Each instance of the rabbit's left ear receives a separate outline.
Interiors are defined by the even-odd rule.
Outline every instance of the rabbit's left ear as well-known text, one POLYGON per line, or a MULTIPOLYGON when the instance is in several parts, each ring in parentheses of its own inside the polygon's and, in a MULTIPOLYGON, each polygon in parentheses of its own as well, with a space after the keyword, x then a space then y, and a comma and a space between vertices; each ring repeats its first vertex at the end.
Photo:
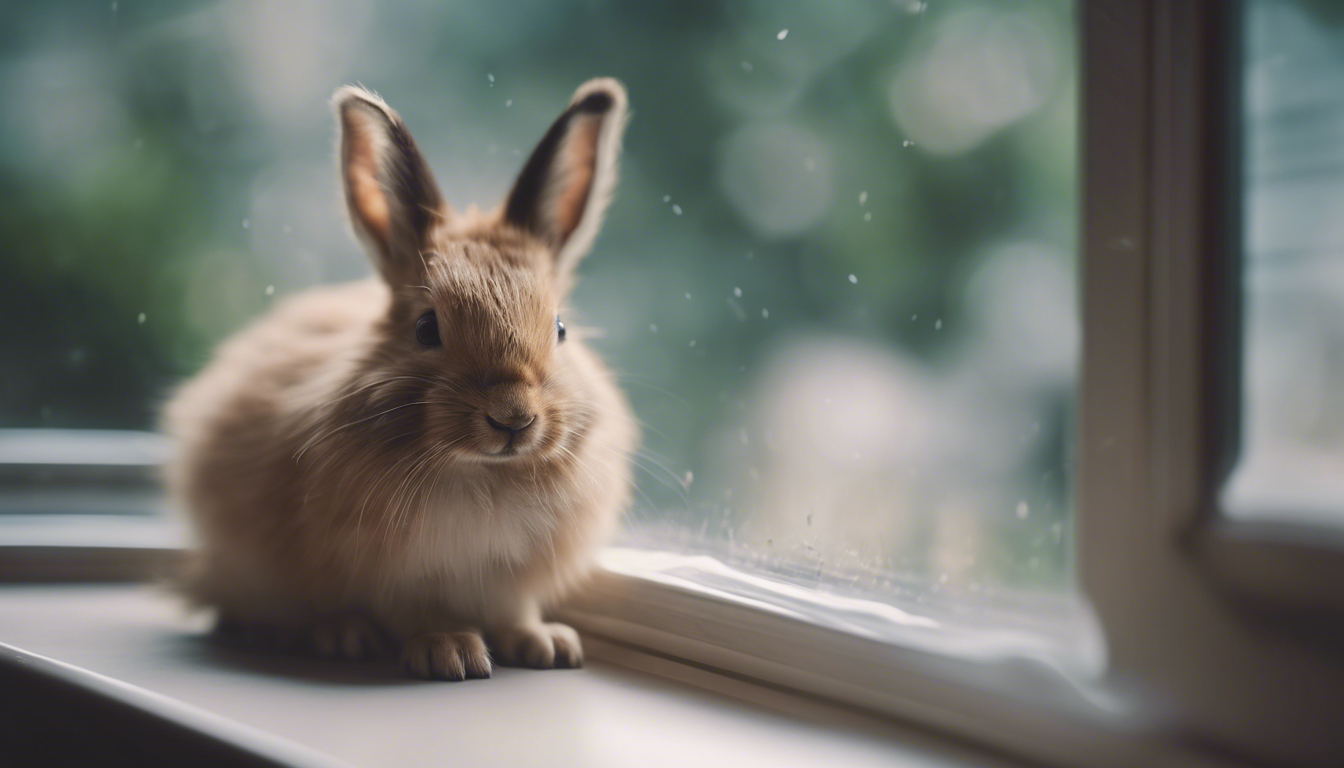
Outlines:
POLYGON ((508 197, 504 211, 504 221, 537 237, 552 248, 558 273, 566 275, 589 249, 598 232, 617 180, 617 161, 627 113, 627 98, 623 86, 615 79, 603 78, 589 81, 579 88, 567 108, 547 132, 526 163, 508 197))
POLYGON ((395 285, 413 279, 422 263, 421 251, 436 220, 445 219, 448 213, 432 174, 400 116, 376 95, 362 88, 347 86, 337 90, 333 98, 340 129, 339 159, 346 201, 354 230, 369 250, 376 266, 388 282, 395 285))

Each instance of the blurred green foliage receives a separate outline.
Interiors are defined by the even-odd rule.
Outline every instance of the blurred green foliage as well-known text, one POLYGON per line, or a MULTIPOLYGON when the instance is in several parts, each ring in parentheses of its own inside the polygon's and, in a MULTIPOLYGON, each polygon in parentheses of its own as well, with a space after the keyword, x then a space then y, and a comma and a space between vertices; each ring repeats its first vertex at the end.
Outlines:
MULTIPOLYGON (((153 428, 156 407, 174 383, 198 368, 216 343, 287 292, 368 271, 345 233, 330 157, 332 127, 325 99, 338 84, 358 80, 378 90, 407 118, 453 204, 493 204, 576 84, 598 74, 625 80, 635 112, 628 134, 621 190, 576 295, 574 320, 606 329, 600 347, 619 372, 648 431, 632 540, 655 536, 758 565, 815 563, 819 585, 834 571, 937 573, 938 550, 964 545, 938 526, 946 497, 897 506, 914 519, 874 557, 845 558, 851 547, 759 524, 771 477, 764 470, 772 444, 759 414, 770 360, 787 360, 791 341, 843 337, 891 351, 892 360, 992 416, 967 415, 966 422, 1011 421, 1027 447, 1007 466, 980 470, 958 457, 974 448, 998 455, 1001 436, 966 433, 938 467, 966 467, 927 483, 972 491, 971 565, 953 575, 963 584, 1069 585, 1067 445, 1076 323, 1071 294, 1044 297, 1067 308, 1060 321, 1044 319, 1045 334, 1012 336, 974 297, 984 266, 1008 245, 1028 242, 1070 285, 1076 232, 1076 62, 1071 3, 1058 0, 834 0, 786 4, 755 0, 630 3, 596 0, 434 4, 408 0, 287 3, 121 0, 100 6, 65 1, 12 7, 0 36, 0 63, 11 98, 0 124, 0 394, 0 424, 11 426, 153 428), (1038 346, 1059 345, 1064 373, 1016 375, 1016 344, 1029 357, 1038 346), (939 62, 953 63, 905 119, 903 82, 939 62), (962 141, 952 116, 979 130, 962 141)), ((858 516, 894 514, 862 495, 858 516)), ((1022 285, 1002 295, 1033 295, 1022 285)))

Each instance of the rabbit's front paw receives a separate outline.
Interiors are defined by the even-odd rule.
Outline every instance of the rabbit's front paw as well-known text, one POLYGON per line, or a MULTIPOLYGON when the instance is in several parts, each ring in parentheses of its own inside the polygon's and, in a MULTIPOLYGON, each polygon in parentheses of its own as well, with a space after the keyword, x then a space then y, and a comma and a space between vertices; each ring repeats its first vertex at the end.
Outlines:
POLYGON ((491 674, 491 662, 489 653, 481 635, 475 632, 468 631, 448 633, 429 633, 418 637, 405 644, 402 654, 403 666, 409 675, 420 678, 459 681, 469 678, 489 678, 491 674))
POLYGON ((577 632, 567 625, 555 623, 524 625, 503 630, 493 637, 495 649, 502 665, 522 666, 540 669, 563 668, 576 668, 582 666, 583 657, 582 646, 577 632))
POLYGON ((305 632, 305 648, 321 659, 353 661, 387 658, 390 654, 393 644, 386 632, 369 616, 356 612, 347 612, 333 615, 315 622, 305 632))

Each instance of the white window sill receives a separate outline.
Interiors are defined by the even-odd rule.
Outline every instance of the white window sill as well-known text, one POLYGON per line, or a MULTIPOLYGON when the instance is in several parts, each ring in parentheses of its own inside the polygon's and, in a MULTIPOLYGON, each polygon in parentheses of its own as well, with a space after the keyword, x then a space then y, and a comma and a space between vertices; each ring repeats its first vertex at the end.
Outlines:
MULTIPOLYGON (((438 743, 417 733, 409 739, 393 721, 434 731, 453 721, 499 740, 505 732, 490 720, 509 708, 572 714, 574 701, 589 707, 573 727, 598 728, 603 737, 585 736, 580 764, 621 765, 649 739, 622 742, 630 732, 670 740, 656 750, 701 764, 692 754, 670 746, 685 730, 691 743, 737 755, 721 724, 739 717, 754 727, 762 743, 734 763, 766 765, 785 757, 854 748, 856 765, 879 748, 844 736, 834 743, 817 730, 796 745, 783 735, 799 728, 790 721, 770 722, 754 709, 730 716, 685 684, 814 718, 830 718, 850 729, 855 718, 868 724, 868 738, 916 724, 1028 759, 1064 764, 1189 765, 1187 751, 1134 718, 1132 705, 1095 682, 1105 655, 1088 617, 1053 602, 1012 606, 1006 615, 947 610, 938 604, 883 605, 795 587, 730 569, 710 558, 633 550, 607 550, 602 572, 560 615, 582 632, 593 667, 577 675, 503 670, 490 689, 509 694, 455 694, 444 702, 414 692, 383 698, 408 687, 400 681, 293 659, 261 659, 222 654, 196 638, 203 628, 185 623, 167 596, 152 597, 134 587, 74 586, 77 582, 127 582, 166 572, 180 558, 184 535, 161 516, 0 515, 0 584, 20 582, 34 586, 0 586, 0 642, 82 667, 247 723, 260 711, 264 727, 299 744, 327 744, 323 729, 347 716, 327 715, 321 692, 337 687, 359 712, 386 712, 363 720, 351 714, 341 734, 374 745, 365 753, 352 741, 338 754, 357 762, 379 752, 434 753, 438 743), (137 646, 129 636, 111 648, 98 637, 104 623, 123 632, 134 617, 136 634, 157 647, 137 646), (250 700, 284 701, 284 713, 246 705, 250 700), (486 712, 456 710, 462 701, 484 703, 486 712), (649 688, 658 675, 682 684, 649 688)), ((557 735, 552 724, 525 726, 547 738, 498 747, 522 763, 543 756, 557 735)), ((886 762, 904 754, 912 765, 945 765, 936 746, 930 753, 900 751, 913 735, 887 744, 886 762)))
POLYGON ((636 663, 654 674, 622 667, 636 652, 589 637, 591 663, 584 670, 542 672, 502 668, 489 680, 454 684, 411 682, 386 665, 341 665, 220 649, 202 637, 201 619, 187 616, 172 599, 146 586, 0 586, 0 642, 90 672, 167 698, 146 697, 188 713, 187 721, 222 726, 215 731, 299 764, 620 766, 693 765, 999 766, 1008 763, 916 731, 791 694, 668 662, 636 663), (662 674, 684 679, 716 678, 713 691, 658 676, 662 674))

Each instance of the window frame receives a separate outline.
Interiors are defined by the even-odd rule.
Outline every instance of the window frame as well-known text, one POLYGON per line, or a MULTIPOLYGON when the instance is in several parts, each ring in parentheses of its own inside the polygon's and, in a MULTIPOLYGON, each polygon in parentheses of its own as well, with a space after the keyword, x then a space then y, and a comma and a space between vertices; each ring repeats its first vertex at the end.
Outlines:
MULTIPOLYGON (((1240 357, 1240 246, 1239 77, 1240 3, 1191 0, 1079 0, 1079 24, 1083 66, 1081 260, 1083 346, 1077 449, 1078 554, 1081 585, 1104 631, 1106 662, 1093 679, 1060 670, 1049 658, 1007 653, 961 654, 906 647, 816 624, 793 614, 651 574, 605 570, 561 615, 585 632, 643 656, 697 666, 777 689, 818 696, 938 729, 1032 759, 1062 764, 1227 765, 1238 761, 1309 762, 1344 756, 1344 729, 1335 728, 1332 698, 1344 685, 1339 638, 1344 606, 1344 551, 1337 538, 1289 524, 1255 522, 1228 517, 1218 495, 1237 458, 1240 357)), ((149 550, 92 543, 69 551, 123 553, 113 577, 125 577, 149 550)), ((23 547, 0 546, 0 564, 23 547)))
POLYGON ((1083 588, 1105 627, 1113 677, 1122 677, 1163 704, 1172 727, 1233 754, 1291 763, 1339 759, 1344 747, 1332 701, 1344 684, 1344 665, 1338 642, 1341 595, 1328 589, 1344 577, 1344 555, 1333 532, 1231 518, 1219 497, 1239 452, 1241 349, 1241 226, 1240 85, 1241 3, 1164 2, 1092 2, 1085 13, 1085 84, 1084 359, 1079 456, 1079 556, 1083 588))

